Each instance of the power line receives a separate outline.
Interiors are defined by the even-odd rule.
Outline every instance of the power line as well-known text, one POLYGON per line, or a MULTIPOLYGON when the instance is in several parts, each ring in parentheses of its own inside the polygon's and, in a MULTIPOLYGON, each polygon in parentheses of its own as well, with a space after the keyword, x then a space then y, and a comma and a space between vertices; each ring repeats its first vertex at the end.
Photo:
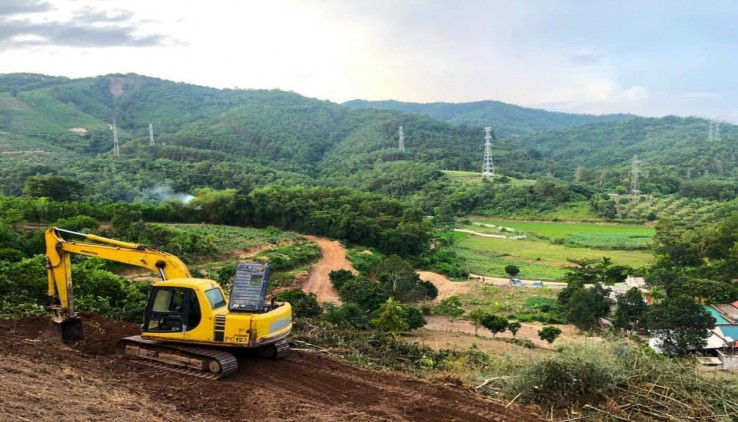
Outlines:
POLYGON ((720 141, 720 122, 719 118, 709 120, 708 141, 711 142, 716 141, 720 141))
POLYGON ((640 195, 639 182, 639 175, 641 170, 640 168, 641 162, 635 154, 632 160, 631 178, 630 191, 630 195, 636 196, 640 195))
POLYGON ((118 134, 117 129, 116 122, 114 119, 112 128, 113 132, 113 141, 114 145, 113 152, 115 157, 120 157, 120 152, 118 134))
POLYGON ((402 124, 399 128, 398 132, 399 134, 399 151, 401 152, 405 152, 404 137, 404 133, 402 124))
POLYGON ((482 172, 482 176, 484 179, 491 178, 495 178, 495 172, 494 165, 492 157, 491 149, 492 145, 492 139, 494 138, 494 134, 491 127, 484 127, 485 135, 485 141, 484 160, 482 172))
POLYGON ((149 145, 154 147, 155 143, 153 131, 153 127, 152 123, 149 123, 149 145))

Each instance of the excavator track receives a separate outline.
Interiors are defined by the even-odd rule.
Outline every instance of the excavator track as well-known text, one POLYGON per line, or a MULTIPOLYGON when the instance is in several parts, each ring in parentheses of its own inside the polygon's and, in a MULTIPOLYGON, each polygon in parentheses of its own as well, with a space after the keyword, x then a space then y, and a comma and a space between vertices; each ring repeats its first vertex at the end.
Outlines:
POLYGON ((156 368, 202 378, 217 380, 227 377, 236 372, 238 368, 237 358, 233 354, 223 351, 200 347, 186 346, 143 339, 139 336, 130 336, 118 341, 115 351, 117 356, 134 358, 135 362, 156 368))
POLYGON ((276 354, 275 359, 282 359, 288 356, 290 351, 290 347, 288 342, 286 339, 282 339, 274 343, 274 346, 276 350, 276 354))
POLYGON ((288 341, 285 339, 281 339, 273 343, 262 347, 257 349, 257 355, 263 358, 269 359, 276 360, 284 358, 288 356, 290 351, 290 347, 288 341))

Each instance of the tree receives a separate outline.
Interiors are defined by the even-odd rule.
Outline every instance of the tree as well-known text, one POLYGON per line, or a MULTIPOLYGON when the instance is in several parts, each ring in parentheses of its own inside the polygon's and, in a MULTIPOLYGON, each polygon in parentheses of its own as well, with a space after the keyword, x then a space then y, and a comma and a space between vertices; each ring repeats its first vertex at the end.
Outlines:
POLYGON ((497 315, 487 315, 482 319, 481 323, 483 326, 493 333, 493 338, 498 333, 504 332, 508 327, 508 323, 507 319, 501 316, 497 315))
POLYGON ((377 313, 377 317, 371 321, 372 325, 383 331, 388 332, 394 335, 409 329, 409 325, 405 319, 406 312, 401 303, 390 297, 379 309, 377 313))
POLYGON ((367 279, 358 278, 345 283, 339 293, 340 298, 343 303, 355 303, 364 310, 368 312, 376 310, 386 301, 389 296, 381 284, 367 279))
POLYGON ((86 188, 84 184, 76 180, 71 179, 59 176, 52 176, 36 176, 30 177, 26 180, 23 192, 25 195, 36 198, 46 197, 54 201, 67 201, 81 198, 86 188))
POLYGON ((433 300, 437 298, 438 294, 438 289, 435 285, 435 284, 430 281, 425 280, 421 280, 417 283, 426 290, 426 298, 430 300, 433 300))
POLYGON ((538 331, 538 335, 540 339, 546 341, 551 344, 558 338, 562 331, 558 327, 550 326, 545 326, 540 330, 538 331))
POLYGON ((421 328, 427 324, 427 321, 420 310, 416 307, 407 305, 403 305, 404 314, 403 317, 408 326, 408 330, 412 330, 416 329, 421 328))
POLYGON ((663 348, 666 352, 677 355, 684 355, 690 350, 702 348, 706 345, 710 330, 715 327, 715 320, 710 313, 687 296, 682 295, 675 297, 668 297, 660 303, 651 306, 646 316, 647 326, 653 337, 657 338, 662 341, 663 348))
POLYGON ((504 268, 505 272, 512 277, 516 276, 520 272, 520 268, 514 265, 506 265, 504 268))
POLYGON ((488 312, 481 308, 475 308, 469 312, 469 318, 473 325, 475 329, 475 336, 479 335, 478 334, 478 329, 482 324, 483 318, 487 316, 488 312))
POLYGON ((419 276, 407 262, 398 256, 394 255, 387 258, 376 267, 375 272, 377 279, 393 297, 404 302, 415 302, 427 297, 429 292, 426 287, 420 284, 421 281, 419 276))
POLYGON ((317 300, 315 293, 306 293, 302 290, 298 288, 298 289, 287 290, 277 295, 277 300, 290 303, 295 317, 314 317, 319 315, 322 313, 322 309, 317 300))
POLYGON ((567 320, 582 330, 589 330, 596 327, 600 318, 607 316, 609 312, 611 304, 611 299, 609 299, 610 289, 605 289, 598 283, 588 289, 570 283, 570 287, 563 289, 560 293, 558 307, 567 320))
POLYGON ((614 315, 613 322, 613 326, 618 329, 630 332, 639 329, 645 318, 648 306, 638 288, 634 287, 624 293, 617 296, 617 308, 614 315))
MULTIPOLYGON (((434 312, 437 314, 445 316, 448 318, 449 323, 454 321, 457 318, 463 315, 464 311, 462 307, 462 304, 458 296, 451 296, 445 299, 444 299, 435 307, 434 312)), ((448 331, 448 324, 447 329, 448 331)))
POLYGON ((508 323, 507 329, 512 333, 513 337, 515 337, 517 333, 520 329, 521 327, 521 323, 517 321, 512 321, 508 323))

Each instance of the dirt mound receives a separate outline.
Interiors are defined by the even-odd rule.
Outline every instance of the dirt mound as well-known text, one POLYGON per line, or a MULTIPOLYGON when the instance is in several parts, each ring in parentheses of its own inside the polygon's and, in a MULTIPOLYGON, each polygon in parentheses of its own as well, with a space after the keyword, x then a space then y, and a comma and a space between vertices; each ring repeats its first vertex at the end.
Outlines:
POLYGON ((540 420, 538 416, 502 406, 459 388, 430 383, 401 375, 364 369, 318 354, 297 351, 282 361, 269 361, 245 356, 239 357, 239 371, 223 381, 212 381, 183 376, 142 366, 128 360, 115 358, 111 353, 118 338, 136 333, 137 325, 120 323, 92 316, 84 319, 87 340, 72 348, 63 346, 46 319, 28 319, 17 321, 0 321, 0 420, 146 420, 197 421, 201 420, 322 421, 452 421, 501 421, 540 420))

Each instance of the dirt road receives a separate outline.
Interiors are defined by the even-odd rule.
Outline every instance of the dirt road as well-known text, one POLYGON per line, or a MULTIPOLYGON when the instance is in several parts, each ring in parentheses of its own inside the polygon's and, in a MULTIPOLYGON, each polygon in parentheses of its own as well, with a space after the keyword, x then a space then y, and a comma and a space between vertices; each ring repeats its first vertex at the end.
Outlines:
POLYGON ((326 302, 339 303, 340 301, 338 293, 331 283, 328 274, 332 271, 342 269, 349 270, 356 273, 351 264, 346 258, 346 250, 338 241, 334 241, 324 238, 308 235, 304 235, 305 238, 319 245, 322 256, 313 266, 311 270, 307 282, 301 287, 304 291, 316 294, 318 302, 326 302))
POLYGON ((440 382, 430 383, 395 373, 374 371, 357 367, 316 353, 296 352, 282 361, 269 361, 247 356, 239 356, 239 371, 223 381, 212 381, 183 376, 138 365, 128 360, 114 358, 112 350, 118 338, 136 333, 137 326, 88 316, 84 321, 88 340, 74 349, 62 346, 50 331, 48 321, 44 318, 15 321, 0 321, 0 421, 49 421, 58 420, 83 421, 196 421, 257 420, 266 422, 295 421, 529 421, 543 420, 537 416, 512 407, 508 408, 462 389, 450 387, 440 382))

